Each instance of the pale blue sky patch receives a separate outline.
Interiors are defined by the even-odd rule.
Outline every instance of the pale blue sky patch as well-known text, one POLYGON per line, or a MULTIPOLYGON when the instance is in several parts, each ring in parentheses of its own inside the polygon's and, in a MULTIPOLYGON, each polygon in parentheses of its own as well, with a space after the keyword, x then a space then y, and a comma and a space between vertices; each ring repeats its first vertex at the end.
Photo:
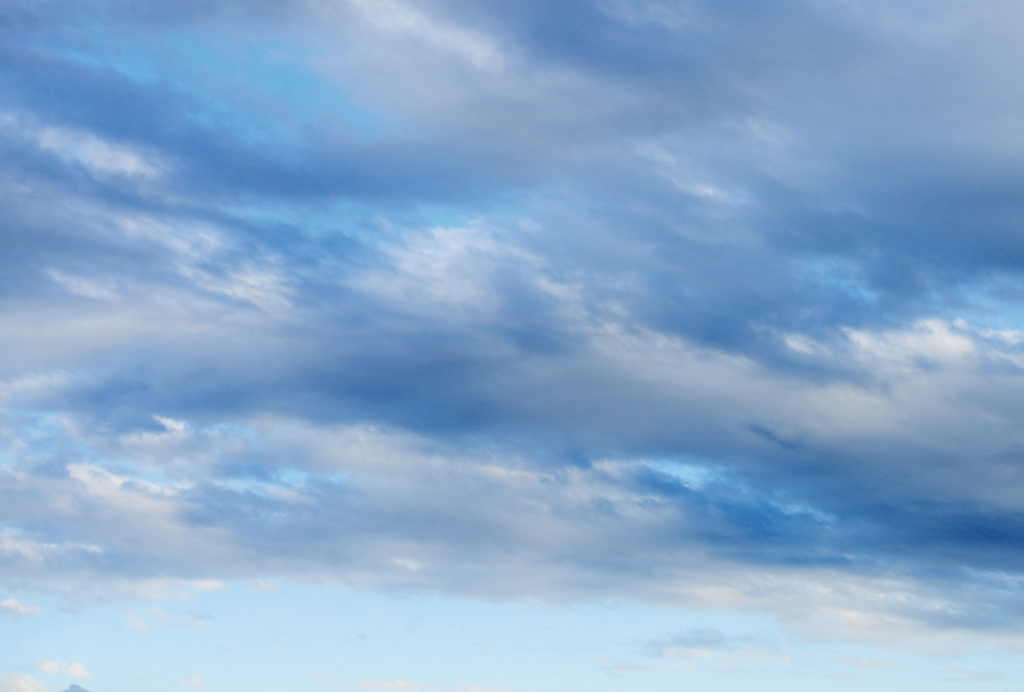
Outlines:
MULTIPOLYGON (((567 689, 619 690, 624 685, 640 685, 653 690, 677 690, 679 685, 707 685, 726 690, 745 690, 755 680, 762 689, 814 690, 824 684, 852 690, 888 679, 907 684, 916 677, 936 684, 962 677, 948 664, 951 654, 940 652, 889 652, 862 645, 801 642, 787 637, 772 620, 758 616, 654 609, 625 604, 555 607, 515 604, 492 604, 423 597, 393 598, 329 587, 288 583, 279 591, 252 591, 230 583, 225 590, 195 590, 190 597, 137 603, 131 607, 92 606, 76 613, 48 610, 46 618, 0 623, 9 635, 16 635, 5 653, 6 671, 24 671, 52 684, 77 680, 57 670, 40 671, 36 659, 42 649, 54 660, 78 662, 93 675, 85 685, 160 691, 178 689, 179 679, 198 672, 209 686, 236 688, 298 684, 313 690, 399 681, 444 689, 477 687, 526 691, 554 685, 567 689)), ((1006 677, 1013 669, 1012 661, 994 651, 980 650, 961 660, 961 670, 981 669, 1006 677)))
POLYGON ((176 88, 209 106, 208 125, 224 123, 243 138, 272 150, 288 142, 293 146, 303 143, 303 129, 343 125, 361 137, 375 137, 400 131, 397 118, 356 102, 342 92, 338 83, 315 69, 317 58, 316 42, 301 45, 287 35, 258 41, 242 36, 226 41, 222 32, 213 30, 198 32, 176 32, 166 37, 167 44, 177 58, 177 62, 193 73, 191 78, 175 84, 176 88))
POLYGON ((965 320, 976 328, 1013 332, 1024 328, 1024 285, 1017 276, 996 273, 996 275, 964 287, 950 301, 949 313, 965 320))
POLYGON ((681 462, 671 460, 651 461, 650 466, 657 471, 680 481, 688 488, 699 489, 711 482, 723 480, 715 469, 705 464, 681 462))
POLYGON ((565 689, 619 690, 626 684, 667 691, 687 684, 742 691, 754 683, 767 690, 862 689, 866 685, 914 685, 919 680, 939 689, 963 680, 993 679, 990 689, 1009 690, 1018 667, 1012 655, 982 646, 967 653, 938 650, 880 650, 869 645, 800 641, 787 636, 773 621, 759 616, 652 609, 624 603, 559 608, 517 604, 492 604, 425 597, 393 598, 329 587, 287 583, 278 591, 253 591, 231 583, 223 590, 192 590, 186 598, 138 602, 131 606, 92 606, 71 614, 52 604, 44 618, 0 621, 11 645, 5 648, 5 672, 29 674, 52 685, 76 682, 93 689, 175 690, 180 679, 198 672, 209 687, 238 688, 299 684, 308 689, 369 688, 369 683, 405 683, 455 690, 476 687, 522 691, 555 686, 565 689), (77 663, 92 675, 89 679, 69 675, 70 667, 40 666, 41 660, 77 663))

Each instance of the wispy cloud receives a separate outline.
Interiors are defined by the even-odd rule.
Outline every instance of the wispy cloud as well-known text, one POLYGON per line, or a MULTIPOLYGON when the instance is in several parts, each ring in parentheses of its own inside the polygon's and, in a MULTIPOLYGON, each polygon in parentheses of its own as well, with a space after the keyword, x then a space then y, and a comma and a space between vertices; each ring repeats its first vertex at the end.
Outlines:
POLYGON ((717 630, 695 630, 683 634, 650 641, 643 651, 646 655, 665 658, 680 659, 746 661, 766 661, 789 662, 794 661, 793 656, 781 650, 770 642, 754 636, 729 636, 717 630))
POLYGON ((41 616, 41 610, 39 606, 22 603, 14 599, 9 598, 0 601, 0 615, 11 617, 16 619, 25 616, 41 616))
POLYGON ((179 682, 182 686, 190 688, 201 688, 205 686, 205 682, 202 676, 197 673, 192 673, 179 679, 179 682))
POLYGON ((442 692, 506 692, 503 689, 473 685, 465 685, 447 686, 424 684, 401 680, 387 681, 366 680, 358 682, 340 682, 341 687, 346 689, 361 690, 366 690, 374 692, 417 692, 431 690, 442 692))
POLYGON ((47 692, 47 687, 39 680, 27 674, 18 673, 0 675, 0 692, 47 692))
POLYGON ((76 662, 71 663, 58 661, 43 661, 36 665, 37 669, 45 673, 54 674, 60 674, 73 677, 82 678, 90 678, 91 674, 87 668, 80 663, 76 662))

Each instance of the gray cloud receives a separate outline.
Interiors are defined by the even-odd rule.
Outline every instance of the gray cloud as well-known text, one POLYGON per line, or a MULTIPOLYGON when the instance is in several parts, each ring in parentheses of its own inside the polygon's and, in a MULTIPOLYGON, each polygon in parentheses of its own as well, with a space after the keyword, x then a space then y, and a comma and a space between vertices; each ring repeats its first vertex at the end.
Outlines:
POLYGON ((909 4, 728 6, 694 2, 404 3, 101 3, 14 3, 0 14, 0 202, 5 210, 0 239, 0 443, 0 557, 7 589, 124 596, 160 581, 303 575, 365 588, 436 591, 485 598, 599 599, 608 597, 774 610, 795 623, 806 613, 853 609, 926 627, 1004 630, 1020 625, 1019 385, 1021 377, 1018 112, 1015 7, 949 2, 924 15, 909 4))

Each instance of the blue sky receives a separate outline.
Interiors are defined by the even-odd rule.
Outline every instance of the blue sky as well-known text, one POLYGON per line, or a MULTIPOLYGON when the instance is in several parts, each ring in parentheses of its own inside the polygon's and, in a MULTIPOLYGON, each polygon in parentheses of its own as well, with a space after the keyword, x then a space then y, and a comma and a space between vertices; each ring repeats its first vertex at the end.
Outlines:
POLYGON ((1024 83, 1019 74, 1024 9, 1012 2, 553 0, 512 3, 452 0, 6 0, 0 17, 0 692, 324 689, 471 692, 802 689, 1020 689, 1024 615, 1024 233, 1024 83))

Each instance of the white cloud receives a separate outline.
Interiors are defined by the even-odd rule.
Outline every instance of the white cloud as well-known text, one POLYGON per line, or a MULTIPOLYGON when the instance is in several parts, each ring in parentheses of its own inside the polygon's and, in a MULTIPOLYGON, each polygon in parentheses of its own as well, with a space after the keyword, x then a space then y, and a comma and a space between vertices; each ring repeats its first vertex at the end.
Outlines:
POLYGON ((150 631, 151 627, 143 615, 135 611, 131 611, 126 614, 129 629, 142 632, 150 631))
POLYGON ((110 278, 95 279, 90 277, 73 275, 51 268, 47 273, 54 282, 60 285, 72 294, 96 300, 113 300, 117 294, 116 282, 110 278))
POLYGON ((404 681, 399 679, 391 681, 368 680, 341 684, 347 688, 357 690, 365 690, 371 692, 425 692, 429 691, 438 692, 505 692, 505 689, 471 685, 443 686, 404 681))
POLYGON ((12 132, 19 137, 35 143, 42 150, 52 153, 67 164, 81 165, 97 178, 105 178, 113 175, 147 179, 158 178, 170 168, 162 156, 152 151, 145 151, 141 148, 109 141, 83 130, 72 128, 43 125, 11 113, 0 114, 0 128, 12 132))
POLYGON ((155 608, 148 611, 150 616, 163 622, 167 627, 174 628, 183 628, 195 631, 205 630, 207 626, 205 621, 200 618, 192 616, 184 616, 172 614, 155 608))
POLYGON ((95 174, 104 175, 120 175, 132 177, 155 178, 162 174, 166 166, 152 155, 148 156, 131 147, 111 143, 88 133, 64 128, 46 127, 35 134, 40 148, 52 152, 68 163, 79 163, 95 174))
POLYGON ((142 612, 136 611, 130 611, 126 613, 129 628, 138 631, 151 631, 150 621, 161 622, 166 628, 182 628, 194 631, 201 631, 206 629, 206 623, 203 619, 193 616, 176 615, 157 608, 151 608, 142 612))
POLYGON ((215 579, 206 579, 204 580, 194 580, 190 582, 191 586, 198 591, 205 592, 215 592, 224 591, 226 587, 223 581, 215 579))
POLYGON ((49 692, 44 684, 36 678, 26 674, 9 674, 0 676, 0 692, 49 692))
POLYGON ((838 659, 838 662, 856 669, 869 670, 897 667, 899 664, 897 661, 884 659, 866 659, 846 656, 838 659))
POLYGON ((53 558, 78 553, 97 554, 102 552, 102 548, 98 545, 69 542, 63 543, 53 543, 38 541, 26 538, 13 529, 1 529, 0 534, 0 555, 9 559, 14 558, 19 558, 29 562, 42 563, 53 558))
MULTIPOLYGON (((659 173, 675 187, 688 195, 708 201, 726 205, 738 205, 749 201, 746 194, 738 191, 729 192, 710 180, 691 163, 683 162, 659 144, 649 142, 636 146, 637 155, 655 162, 659 173)), ((733 242, 740 240, 750 241, 751 237, 733 236, 719 232, 715 234, 697 235, 690 231, 685 235, 692 239, 710 243, 733 242)))
POLYGON ((954 324, 944 320, 929 319, 920 321, 910 328, 877 333, 860 330, 847 330, 848 339, 858 348, 860 358, 872 358, 891 367, 898 366, 906 367, 912 359, 922 359, 945 364, 957 363, 976 352, 976 346, 970 335, 962 329, 956 329, 954 324))
POLYGON ((417 235, 407 243, 387 250, 391 265, 354 275, 350 281, 354 287, 371 294, 376 294, 416 310, 440 307, 451 320, 453 309, 478 313, 488 313, 498 305, 500 297, 489 283, 494 268, 511 258, 521 261, 527 258, 499 244, 491 234, 476 228, 444 228, 438 227, 417 235))
POLYGON ((692 25, 700 20, 693 5, 686 3, 665 2, 661 0, 598 0, 597 5, 598 9, 611 17, 630 25, 639 26, 653 24, 676 30, 692 25))
MULTIPOLYGON (((187 514, 203 507, 202 500, 166 490, 167 482, 142 481, 77 464, 68 478, 56 480, 25 475, 11 488, 15 495, 54 496, 48 507, 63 524, 76 526, 82 537, 106 542, 111 550, 144 550, 163 561, 174 560, 211 574, 255 568, 280 577, 305 573, 362 588, 431 590, 490 598, 585 599, 623 596, 649 602, 790 613, 813 613, 815 629, 875 635, 889 627, 904 632, 914 629, 914 619, 957 610, 956 595, 927 591, 913 581, 858 579, 812 568, 796 571, 763 567, 755 576, 740 567, 711 559, 684 536, 669 545, 650 539, 686 519, 685 510, 661 496, 630 484, 629 477, 640 469, 665 469, 649 460, 603 460, 590 469, 545 469, 490 450, 482 454, 451 450, 409 433, 361 426, 317 425, 276 418, 260 418, 236 432, 251 437, 269 465, 276 459, 305 460, 328 474, 345 474, 344 486, 359 492, 336 494, 328 482, 320 487, 322 507, 354 521, 342 544, 323 543, 301 560, 274 560, 275 545, 250 524, 223 522, 213 531, 189 524, 187 514), (634 545, 664 578, 658 584, 642 578, 594 581, 586 566, 586 555, 603 555, 610 544, 624 546, 623 559, 635 560, 634 545), (471 526, 470 543, 426 543, 406 530, 408 516, 462 533, 471 526), (319 559, 343 545, 349 559, 344 570, 319 559), (484 548, 492 536, 513 537, 514 551, 491 551, 484 548), (472 564, 479 577, 469 581, 453 575, 451 563, 472 564), (563 559, 568 544, 583 561, 583 566, 563 559), (566 583, 593 584, 593 591, 565 590, 566 583), (369 528, 356 519, 361 515, 381 518, 369 528), (611 510, 594 521, 594 503, 611 510), (82 505, 91 509, 88 517, 77 511, 82 505), (481 502, 465 502, 469 496, 486 498, 481 502)), ((114 591, 123 597, 187 598, 224 586, 218 581, 148 580, 135 584, 115 583, 114 591)), ((66 552, 35 548, 36 544, 9 532, 7 544, 35 557, 38 572, 73 579, 74 567, 66 552)), ((126 613, 129 627, 142 631, 157 626, 202 629, 206 624, 199 618, 148 609, 126 613)), ((292 521, 297 542, 307 531, 301 520, 280 507, 277 529, 286 532, 292 521)), ((715 484, 685 467, 679 479, 698 492, 715 484)), ((760 652, 732 650, 724 656, 758 658, 760 652)), ((672 655, 700 658, 698 645, 672 655)), ((250 492, 239 491, 233 500, 243 504, 250 492)), ((295 484, 303 492, 304 475, 295 484)), ((233 501, 223 494, 217 502, 233 501)), ((188 425, 198 435, 203 429, 188 425)))
POLYGON ((44 673, 55 674, 60 674, 80 678, 91 678, 91 673, 81 663, 75 662, 72 663, 59 661, 43 661, 37 665, 37 668, 44 673))
POLYGON ((998 671, 977 671, 967 670, 952 666, 944 666, 945 681, 972 682, 986 682, 1007 681, 1006 675, 998 671))
POLYGON ((374 692, 416 692, 433 689, 436 690, 444 688, 400 680, 390 681, 380 681, 368 680, 350 684, 351 687, 358 690, 368 690, 374 692))
POLYGON ((283 587, 278 583, 272 580, 256 579, 248 587, 254 590, 272 592, 282 591, 283 587))
POLYGON ((461 57, 479 69, 495 70, 502 67, 503 59, 495 41, 483 33, 448 22, 440 21, 405 3, 394 0, 348 0, 349 5, 357 9, 374 25, 387 32, 403 34, 417 38, 439 49, 461 57))
POLYGON ((202 676, 197 673, 191 673, 190 675, 179 678, 179 683, 183 686, 193 688, 200 688, 206 686, 202 676))
POLYGON ((736 649, 723 650, 695 647, 674 647, 670 646, 662 649, 658 654, 663 657, 670 658, 708 660, 722 660, 741 661, 739 660, 790 662, 794 660, 791 655, 767 649, 751 646, 746 646, 736 649))
POLYGON ((35 605, 24 604, 14 599, 9 598, 0 601, 0 616, 10 617, 17 619, 23 616, 41 616, 41 612, 39 607, 35 605))
POLYGON ((196 287, 227 298, 246 302, 269 313, 281 313, 291 307, 291 289, 287 284, 285 276, 275 267, 273 261, 266 259, 260 262, 249 261, 236 268, 221 275, 214 274, 194 265, 180 263, 179 270, 187 278, 193 281, 196 287))

